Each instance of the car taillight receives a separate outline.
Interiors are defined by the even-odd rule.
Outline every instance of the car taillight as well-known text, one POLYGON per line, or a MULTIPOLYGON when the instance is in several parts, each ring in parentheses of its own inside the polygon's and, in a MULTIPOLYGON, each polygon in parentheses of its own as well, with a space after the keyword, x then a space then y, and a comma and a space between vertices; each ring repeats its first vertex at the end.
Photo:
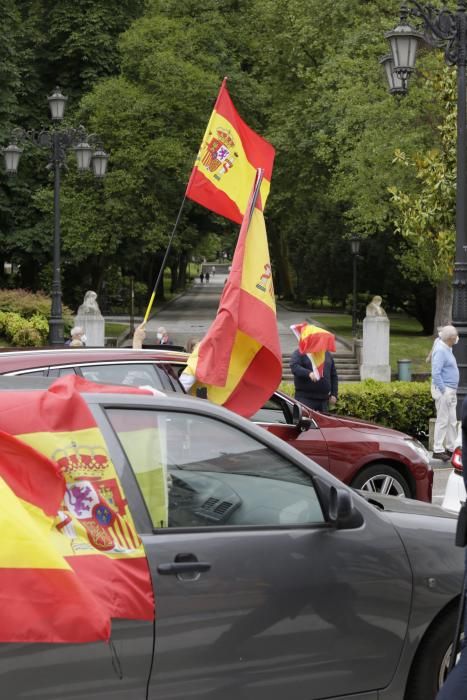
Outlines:
POLYGON ((455 469, 455 470, 459 472, 463 472, 462 453, 462 449, 461 447, 457 447, 454 451, 451 458, 451 463, 455 469))

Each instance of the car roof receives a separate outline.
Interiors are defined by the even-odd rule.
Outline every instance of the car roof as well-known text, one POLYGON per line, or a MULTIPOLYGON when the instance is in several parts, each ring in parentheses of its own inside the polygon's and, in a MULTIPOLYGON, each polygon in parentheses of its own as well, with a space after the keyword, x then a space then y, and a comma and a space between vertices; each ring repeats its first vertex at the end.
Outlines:
POLYGON ((14 350, 0 351, 0 375, 9 372, 38 368, 57 365, 78 365, 83 363, 132 361, 185 362, 189 354, 173 350, 147 349, 119 348, 58 348, 60 349, 14 350))

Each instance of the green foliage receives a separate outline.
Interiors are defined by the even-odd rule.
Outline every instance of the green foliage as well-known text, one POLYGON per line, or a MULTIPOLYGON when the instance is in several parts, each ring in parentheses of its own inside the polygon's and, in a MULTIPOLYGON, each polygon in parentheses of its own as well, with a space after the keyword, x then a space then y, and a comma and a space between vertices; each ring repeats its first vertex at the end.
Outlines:
POLYGON ((420 184, 416 192, 403 191, 395 187, 388 188, 397 211, 396 231, 401 234, 404 244, 401 252, 397 256, 406 275, 415 280, 426 279, 435 285, 452 276, 455 250, 456 149, 456 79, 455 72, 452 68, 444 67, 436 73, 431 73, 426 80, 427 89, 441 97, 445 105, 446 113, 442 123, 437 127, 440 134, 440 147, 409 156, 400 149, 396 149, 394 162, 412 170, 420 184))
POLYGON ((14 312, 8 312, 0 311, 0 334, 4 336, 13 345, 18 347, 33 346, 38 347, 45 344, 47 339, 49 329, 47 319, 37 313, 29 318, 25 318, 14 312))
MULTIPOLYGON (((335 411, 338 415, 354 417, 386 426, 414 436, 420 435, 424 433, 428 434, 429 421, 435 414, 434 404, 431 395, 429 382, 379 382, 369 379, 361 382, 342 384, 339 389, 339 398, 337 407, 335 411)), ((294 391, 293 385, 289 383, 282 383, 280 389, 286 393, 293 395, 294 391)))
MULTIPOLYGON (((18 347, 27 346, 39 346, 47 344, 49 332, 48 318, 51 310, 51 299, 41 292, 34 293, 21 289, 0 289, 0 334, 12 344, 18 347)), ((73 324, 73 317, 70 309, 64 306, 63 313, 65 335, 73 324)))
MULTIPOLYGON (((429 241, 419 250, 420 221, 411 239, 404 224, 395 234, 389 188, 412 201, 425 185, 443 180, 442 162, 429 151, 453 157, 449 139, 454 138, 453 102, 434 52, 418 57, 418 66, 428 78, 411 80, 410 95, 402 101, 387 95, 377 57, 387 49, 383 34, 397 22, 398 3, 385 0, 337 2, 330 0, 170 0, 59 0, 11 0, 2 4, 3 28, 0 32, 0 131, 4 143, 13 122, 28 128, 42 128, 47 120, 46 94, 58 83, 69 97, 65 123, 76 126, 81 120, 90 131, 98 133, 111 157, 108 175, 103 182, 76 173, 74 164, 64 171, 61 192, 64 301, 76 308, 87 288, 117 298, 126 297, 126 279, 130 274, 142 288, 152 289, 220 83, 226 74, 234 103, 246 122, 276 145, 276 161, 266 216, 277 293, 302 299, 325 296, 344 303, 353 282, 348 236, 358 234, 365 239, 359 270, 359 291, 387 295, 392 304, 417 315, 426 330, 433 323, 432 285, 446 266, 452 247, 452 179, 449 171, 425 211, 415 207, 418 218, 432 218, 437 229, 431 272, 429 241), (391 163, 396 150, 404 155, 406 167, 391 163), (418 166, 428 179, 412 177, 418 166), (444 212, 437 208, 444 195, 447 205, 444 212), (434 219, 446 215, 441 229, 434 219), (421 261, 417 275, 414 271, 418 255, 421 261)), ((0 175, 0 285, 17 284, 33 289, 50 289, 52 275, 53 175, 46 168, 46 153, 27 147, 16 180, 0 175), (2 259, 20 266, 15 279, 2 279, 2 259)), ((187 201, 168 262, 172 292, 184 284, 186 264, 194 256, 210 256, 218 236, 230 252, 238 234, 238 227, 187 201)))
MULTIPOLYGON (((23 289, 0 289, 0 309, 5 312, 7 311, 14 312, 25 318, 31 318, 37 314, 45 318, 50 317, 51 305, 50 297, 41 292, 33 293, 23 289)), ((64 306, 63 313, 67 323, 72 322, 72 311, 64 306)))

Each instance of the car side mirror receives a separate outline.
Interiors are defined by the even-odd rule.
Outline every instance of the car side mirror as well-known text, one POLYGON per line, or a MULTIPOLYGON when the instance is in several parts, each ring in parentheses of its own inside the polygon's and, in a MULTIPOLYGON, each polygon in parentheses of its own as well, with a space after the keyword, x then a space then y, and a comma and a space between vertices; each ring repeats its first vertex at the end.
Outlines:
POLYGON ((348 520, 352 513, 353 506, 352 495, 346 490, 331 486, 329 494, 329 505, 328 507, 329 521, 336 525, 340 522, 348 520))
POLYGON ((320 499, 326 521, 332 525, 335 529, 351 529, 359 527, 363 524, 363 517, 359 510, 355 507, 351 491, 347 489, 330 485, 319 477, 314 477, 314 483, 320 499))
POLYGON ((293 424, 302 432, 309 430, 312 425, 312 421, 309 417, 304 417, 301 405, 298 403, 293 403, 292 418, 293 424))

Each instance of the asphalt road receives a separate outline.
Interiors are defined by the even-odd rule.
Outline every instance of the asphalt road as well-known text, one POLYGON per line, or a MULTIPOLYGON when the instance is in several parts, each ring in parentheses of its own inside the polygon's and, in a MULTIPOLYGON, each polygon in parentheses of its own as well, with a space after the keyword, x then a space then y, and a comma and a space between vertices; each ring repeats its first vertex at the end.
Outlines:
POLYGON ((448 477, 452 470, 451 468, 442 467, 440 468, 434 468, 433 498, 433 503, 441 504, 444 494, 448 477))

